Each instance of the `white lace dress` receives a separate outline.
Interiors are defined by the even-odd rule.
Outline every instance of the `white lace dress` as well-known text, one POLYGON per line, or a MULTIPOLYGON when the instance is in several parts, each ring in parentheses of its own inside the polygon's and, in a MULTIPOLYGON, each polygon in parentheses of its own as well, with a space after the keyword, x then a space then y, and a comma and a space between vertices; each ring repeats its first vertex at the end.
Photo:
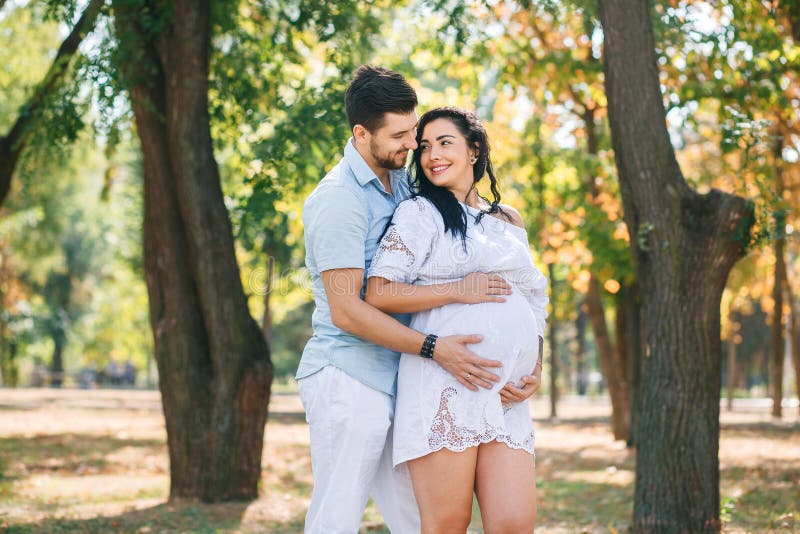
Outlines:
POLYGON ((437 209, 426 199, 419 197, 400 204, 371 264, 368 276, 385 278, 391 281, 427 285, 458 280, 473 272, 495 273, 506 279, 514 289, 504 303, 452 304, 414 314, 410 327, 424 333, 436 333, 439 337, 457 334, 481 334, 483 341, 468 347, 482 357, 500 360, 504 367, 491 370, 500 376, 500 380, 492 390, 470 391, 434 361, 415 355, 402 354, 399 368, 394 426, 393 461, 396 465, 444 448, 455 451, 497 440, 513 448, 534 453, 534 431, 527 401, 502 407, 499 389, 508 381, 519 383, 521 378, 533 371, 539 351, 539 336, 543 336, 546 316, 546 278, 534 267, 525 230, 490 215, 484 215, 479 223, 474 223, 478 210, 466 206, 468 226, 465 252, 461 239, 444 232, 443 220, 437 209))

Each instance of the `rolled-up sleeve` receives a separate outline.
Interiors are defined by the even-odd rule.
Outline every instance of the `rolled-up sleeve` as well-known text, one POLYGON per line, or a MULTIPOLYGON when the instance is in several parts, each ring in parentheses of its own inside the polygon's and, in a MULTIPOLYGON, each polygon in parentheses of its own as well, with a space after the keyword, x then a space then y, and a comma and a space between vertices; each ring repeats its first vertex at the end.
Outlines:
POLYGON ((368 222, 364 206, 353 192, 343 187, 329 187, 318 191, 306 202, 303 213, 307 250, 308 254, 312 256, 316 267, 319 272, 335 269, 350 268, 365 269, 365 245, 368 229, 368 222))

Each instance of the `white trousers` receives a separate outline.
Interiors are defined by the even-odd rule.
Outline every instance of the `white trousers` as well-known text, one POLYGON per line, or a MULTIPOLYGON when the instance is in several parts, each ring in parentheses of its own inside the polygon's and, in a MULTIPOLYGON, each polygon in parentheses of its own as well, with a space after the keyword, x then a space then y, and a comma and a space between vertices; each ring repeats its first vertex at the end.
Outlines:
POLYGON ((392 421, 394 409, 394 398, 365 385, 334 366, 328 366, 318 372, 298 381, 299 391, 309 425, 314 488, 305 524, 305 534, 353 534, 358 532, 368 499, 372 497, 391 531, 396 534, 414 534, 420 532, 420 520, 409 473, 405 463, 395 469, 392 465, 392 421))

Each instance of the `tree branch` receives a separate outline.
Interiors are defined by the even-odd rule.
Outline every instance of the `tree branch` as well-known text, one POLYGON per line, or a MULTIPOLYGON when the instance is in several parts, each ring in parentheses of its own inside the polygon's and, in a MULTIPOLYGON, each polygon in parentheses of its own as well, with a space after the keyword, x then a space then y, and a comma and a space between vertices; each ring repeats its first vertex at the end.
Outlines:
MULTIPOLYGON (((1 205, 8 193, 17 164, 30 136, 31 129, 46 98, 52 94, 65 77, 71 60, 83 39, 93 28, 99 13, 103 5, 103 0, 92 0, 87 7, 69 35, 62 43, 47 73, 30 98, 21 108, 16 121, 7 134, 0 139, 0 203, 1 205)), ((0 0, 0 8, 4 6, 5 0, 0 0)))

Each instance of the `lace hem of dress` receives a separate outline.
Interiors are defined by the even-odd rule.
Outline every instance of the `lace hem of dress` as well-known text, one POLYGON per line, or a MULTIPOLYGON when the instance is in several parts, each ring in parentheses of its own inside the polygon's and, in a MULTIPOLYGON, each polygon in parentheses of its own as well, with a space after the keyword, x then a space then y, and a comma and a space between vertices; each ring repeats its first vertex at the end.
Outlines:
POLYGON ((458 391, 450 385, 443 390, 440 397, 440 404, 427 435, 430 452, 435 452, 444 448, 457 452, 462 452, 468 448, 493 441, 499 441, 505 443, 513 449, 522 449, 534 455, 534 447, 535 435, 532 430, 522 442, 513 439, 506 433, 490 425, 484 421, 484 428, 480 431, 461 426, 455 424, 454 418, 449 407, 449 399, 457 395, 458 391))
POLYGON ((523 443, 514 440, 506 434, 498 434, 493 437, 484 437, 473 443, 468 443, 462 442, 458 445, 443 442, 439 444, 434 448, 429 448, 428 453, 436 452, 442 449, 446 449, 455 452, 462 452, 468 448, 495 441, 502 442, 512 449, 523 450, 535 456, 533 443, 534 439, 534 433, 532 432, 526 438, 523 443))

